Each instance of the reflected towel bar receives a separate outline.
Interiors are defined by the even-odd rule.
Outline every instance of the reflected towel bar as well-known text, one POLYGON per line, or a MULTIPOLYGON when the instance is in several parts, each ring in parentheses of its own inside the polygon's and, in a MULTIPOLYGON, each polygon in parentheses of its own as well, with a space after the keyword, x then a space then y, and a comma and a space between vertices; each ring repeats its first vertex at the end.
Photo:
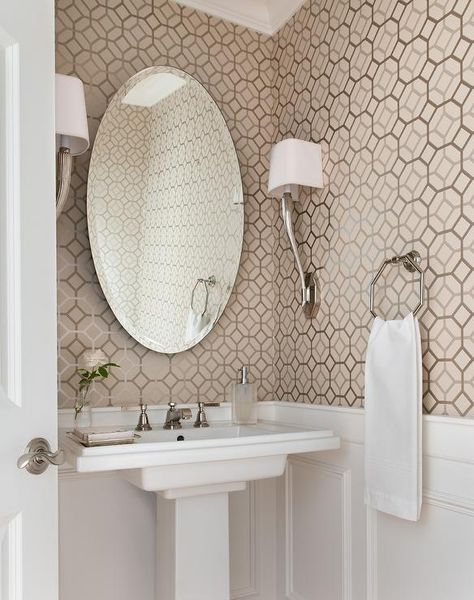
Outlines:
POLYGON ((202 278, 198 278, 196 282, 192 291, 191 298, 191 309, 196 312, 197 312, 194 307, 194 298, 196 290, 199 284, 204 284, 205 288, 205 305, 203 310, 201 314, 204 315, 207 311, 209 296, 209 287, 213 287, 216 283, 216 278, 212 275, 206 279, 202 278))

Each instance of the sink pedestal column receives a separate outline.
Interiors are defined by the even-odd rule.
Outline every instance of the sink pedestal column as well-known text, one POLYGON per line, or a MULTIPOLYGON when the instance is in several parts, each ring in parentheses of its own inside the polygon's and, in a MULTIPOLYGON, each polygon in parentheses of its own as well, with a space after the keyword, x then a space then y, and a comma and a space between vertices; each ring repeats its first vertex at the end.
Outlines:
POLYGON ((221 484, 190 488, 172 489, 157 493, 157 558, 155 599, 160 600, 229 600, 229 534, 228 511, 228 492, 245 489, 246 484, 242 482, 228 484, 221 484))

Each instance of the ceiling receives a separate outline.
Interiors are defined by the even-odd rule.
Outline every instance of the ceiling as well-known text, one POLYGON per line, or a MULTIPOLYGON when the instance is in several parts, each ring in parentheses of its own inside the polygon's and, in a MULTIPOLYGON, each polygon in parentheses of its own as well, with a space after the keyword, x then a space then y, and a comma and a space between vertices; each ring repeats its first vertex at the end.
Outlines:
POLYGON ((304 2, 306 0, 175 0, 178 4, 199 10, 206 13, 269 35, 273 35, 288 21, 304 2))

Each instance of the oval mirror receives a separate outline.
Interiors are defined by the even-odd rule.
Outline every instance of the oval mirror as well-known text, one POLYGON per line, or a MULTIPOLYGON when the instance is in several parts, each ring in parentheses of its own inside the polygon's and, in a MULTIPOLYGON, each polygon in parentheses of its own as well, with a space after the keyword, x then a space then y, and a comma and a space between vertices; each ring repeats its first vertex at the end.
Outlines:
POLYGON ((110 307, 123 327, 139 342, 148 348, 165 353, 176 353, 193 347, 212 330, 228 302, 238 270, 243 240, 243 195, 239 164, 232 139, 220 110, 202 85, 183 71, 167 67, 152 67, 133 76, 117 93, 106 110, 98 131, 92 152, 87 191, 89 235, 93 258, 100 283, 110 307))

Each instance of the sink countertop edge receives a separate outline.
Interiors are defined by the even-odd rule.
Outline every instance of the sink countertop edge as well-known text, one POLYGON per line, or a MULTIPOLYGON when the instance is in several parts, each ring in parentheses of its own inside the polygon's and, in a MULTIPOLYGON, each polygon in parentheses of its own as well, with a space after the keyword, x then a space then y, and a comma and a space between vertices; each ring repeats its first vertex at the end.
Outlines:
MULTIPOLYGON (((239 459, 280 454, 296 454, 336 449, 340 447, 340 439, 330 430, 299 430, 290 425, 296 431, 269 433, 268 437, 260 435, 233 438, 195 439, 186 441, 186 447, 182 446, 183 442, 159 441, 129 445, 105 446, 86 448, 69 438, 65 431, 61 431, 61 445, 65 449, 69 465, 79 473, 103 472, 187 463, 230 461, 239 459)), ((268 422, 267 424, 285 426, 281 423, 268 422)))

